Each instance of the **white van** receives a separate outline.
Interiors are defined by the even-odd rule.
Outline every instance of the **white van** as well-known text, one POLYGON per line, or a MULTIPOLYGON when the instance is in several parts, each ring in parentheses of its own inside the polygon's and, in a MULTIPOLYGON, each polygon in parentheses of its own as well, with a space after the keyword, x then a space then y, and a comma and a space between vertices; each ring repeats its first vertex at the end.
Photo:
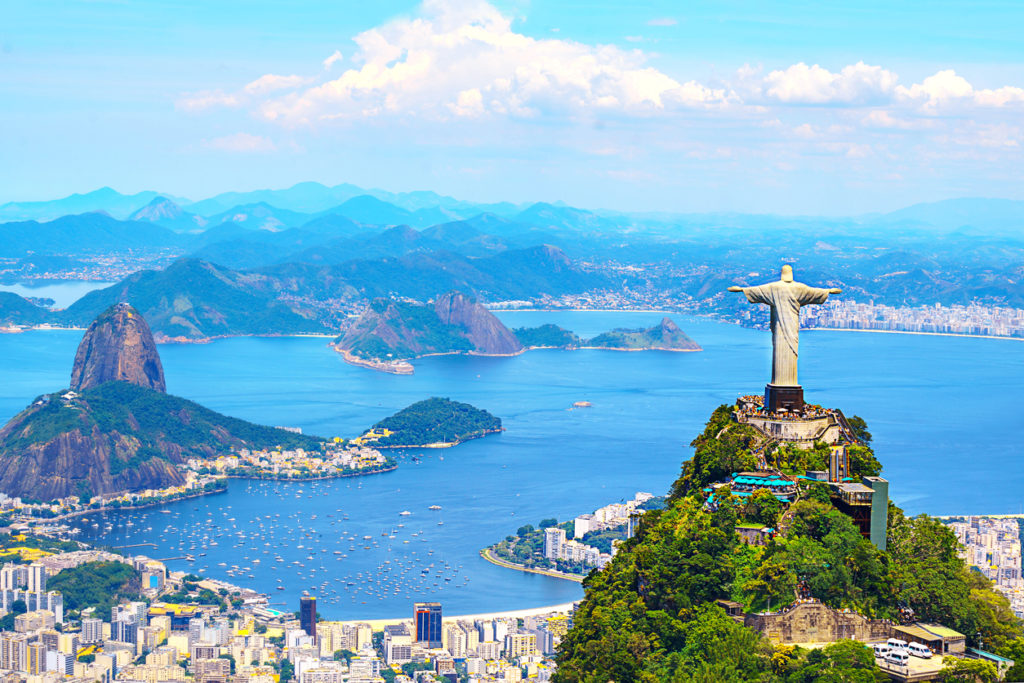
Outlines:
POLYGON ((891 650, 901 650, 906 651, 908 646, 907 641, 902 640, 894 638, 890 638, 886 641, 891 650))
POLYGON ((887 643, 876 643, 871 646, 874 652, 875 658, 884 659, 887 654, 892 650, 887 643))
POLYGON ((930 649, 921 643, 913 642, 908 644, 907 651, 908 653, 913 656, 925 659, 930 659, 933 655, 930 649))
POLYGON ((903 667, 909 666, 908 665, 910 657, 906 650, 900 649, 892 649, 885 657, 885 662, 903 667))

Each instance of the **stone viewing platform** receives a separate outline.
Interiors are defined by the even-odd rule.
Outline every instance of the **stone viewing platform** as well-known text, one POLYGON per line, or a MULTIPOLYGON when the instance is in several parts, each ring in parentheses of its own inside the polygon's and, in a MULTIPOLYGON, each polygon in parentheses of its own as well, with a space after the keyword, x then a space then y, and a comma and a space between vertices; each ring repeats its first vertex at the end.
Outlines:
POLYGON ((737 408, 733 413, 737 422, 751 426, 770 440, 790 443, 805 449, 812 448, 817 441, 832 445, 848 442, 856 442, 856 438, 848 424, 844 415, 838 409, 826 409, 816 405, 805 404, 803 413, 771 413, 764 409, 764 397, 759 395, 748 395, 739 398, 736 404, 737 408))

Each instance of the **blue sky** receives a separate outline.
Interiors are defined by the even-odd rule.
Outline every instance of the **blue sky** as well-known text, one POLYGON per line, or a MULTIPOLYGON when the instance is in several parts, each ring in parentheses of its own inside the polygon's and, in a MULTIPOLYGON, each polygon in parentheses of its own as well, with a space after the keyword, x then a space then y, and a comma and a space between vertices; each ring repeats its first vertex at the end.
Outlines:
POLYGON ((402 190, 427 189, 479 201, 563 200, 578 206, 640 210, 773 212, 795 214, 857 214, 957 196, 1024 197, 1024 43, 1019 36, 1024 10, 1020 3, 868 2, 851 3, 494 1, 357 2, 32 1, 0 8, 0 201, 49 198, 109 185, 127 193, 149 188, 197 200, 221 191, 286 186, 305 180, 402 190))

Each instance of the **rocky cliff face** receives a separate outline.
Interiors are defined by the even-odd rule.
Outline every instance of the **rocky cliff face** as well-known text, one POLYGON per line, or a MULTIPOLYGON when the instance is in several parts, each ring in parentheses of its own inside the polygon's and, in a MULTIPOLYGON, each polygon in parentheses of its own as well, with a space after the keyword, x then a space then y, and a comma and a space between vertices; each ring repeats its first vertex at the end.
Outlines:
POLYGON ((673 321, 666 316, 658 326, 647 330, 653 340, 660 341, 662 348, 677 350, 701 350, 701 347, 695 342, 673 321))
MULTIPOLYGON (((151 457, 142 461, 132 462, 138 455, 140 444, 139 438, 114 431, 103 432, 97 425, 84 423, 82 427, 58 434, 47 440, 25 444, 14 453, 0 459, 0 489, 8 495, 45 501, 77 495, 86 497, 123 491, 142 490, 184 484, 184 476, 176 464, 162 457, 151 457)), ((23 414, 0 430, 0 449, 8 442, 33 433, 31 415, 23 414)))
POLYGON ((513 333, 490 312, 480 304, 458 292, 451 292, 435 299, 434 309, 438 317, 443 324, 456 326, 462 329, 477 353, 503 355, 518 353, 522 351, 523 347, 513 333))
POLYGON ((120 303, 108 309, 95 319, 86 332, 78 348, 74 362, 71 379, 71 389, 81 391, 115 380, 124 381, 161 392, 167 391, 161 363, 151 331, 142 316, 132 307, 125 303, 120 303))
POLYGON ((520 353, 523 347, 512 332, 484 307, 458 292, 452 292, 436 299, 432 305, 384 300, 375 300, 345 334, 336 341, 338 348, 363 358, 378 360, 408 359, 427 354, 440 353, 469 352, 490 355, 503 355, 520 353))

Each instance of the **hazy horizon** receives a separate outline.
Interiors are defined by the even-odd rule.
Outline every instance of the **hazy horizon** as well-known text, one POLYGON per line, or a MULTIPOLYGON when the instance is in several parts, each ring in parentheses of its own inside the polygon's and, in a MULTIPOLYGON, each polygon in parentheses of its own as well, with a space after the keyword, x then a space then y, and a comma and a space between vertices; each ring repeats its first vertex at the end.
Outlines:
POLYGON ((1024 22, 1024 7, 994 3, 963 6, 938 3, 797 6, 744 3, 587 3, 585 12, 564 3, 511 0, 390 0, 370 5, 303 0, 285 5, 266 3, 59 2, 46 0, 9 7, 0 35, 5 160, 0 201, 39 201, 108 185, 129 193, 152 189, 192 198, 245 188, 286 187, 308 179, 399 191, 426 189, 475 202, 554 202, 624 211, 759 213, 826 216, 860 215, 953 198, 983 196, 1023 199, 1024 48, 1013 30, 1024 22))
MULTIPOLYGON (((343 181, 333 185, 314 180, 305 180, 286 186, 274 187, 266 186, 241 189, 231 188, 200 196, 185 197, 171 192, 164 192, 159 188, 143 188, 129 192, 107 185, 54 197, 0 199, 0 208, 10 204, 26 204, 54 202, 75 197, 85 197, 104 190, 111 190, 124 197, 150 192, 176 203, 188 211, 190 206, 225 194, 242 194, 287 191, 299 185, 316 184, 329 189, 343 185, 355 185, 367 193, 406 194, 422 192, 433 192, 441 197, 471 204, 509 203, 523 208, 538 204, 548 204, 578 209, 595 213, 619 213, 638 216, 647 214, 671 216, 729 214, 783 218, 853 219, 886 214, 915 206, 960 201, 1024 201, 1008 197, 956 196, 931 201, 897 205, 883 209, 855 213, 799 213, 744 211, 725 209, 701 211, 677 211, 646 208, 617 208, 575 205, 560 199, 528 199, 521 201, 513 201, 506 199, 479 199, 448 195, 429 188, 399 190, 383 187, 363 187, 343 181)), ((148 205, 150 199, 140 205, 148 205)))

